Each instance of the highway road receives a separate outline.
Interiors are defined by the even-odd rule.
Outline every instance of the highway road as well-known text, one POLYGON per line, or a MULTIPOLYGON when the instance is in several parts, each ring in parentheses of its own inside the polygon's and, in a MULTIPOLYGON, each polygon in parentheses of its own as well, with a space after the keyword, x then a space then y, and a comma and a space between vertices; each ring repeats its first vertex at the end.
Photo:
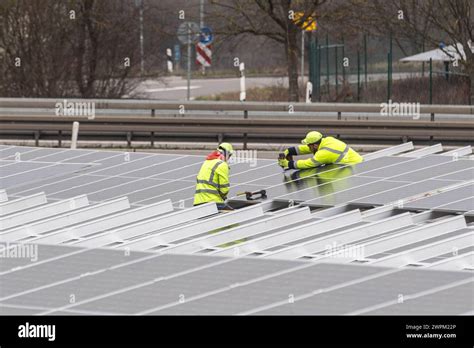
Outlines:
MULTIPOLYGON (((129 97, 137 98, 167 100, 185 100, 187 95, 187 79, 175 76, 162 78, 158 80, 147 80, 139 84, 135 91, 129 97)), ((226 92, 235 92, 240 90, 240 78, 227 78, 191 79, 191 100, 197 97, 214 95, 226 92)), ((276 86, 288 86, 288 77, 246 77, 246 89, 257 87, 276 86)), ((381 81, 386 80, 387 76, 385 72, 378 74, 368 74, 368 81, 381 81)), ((414 73, 396 73, 392 75, 394 80, 418 75, 414 73)), ((357 75, 347 75, 349 83, 357 83, 357 75)), ((331 84, 335 85, 335 77, 333 74, 329 79, 331 84)), ((325 76, 321 76, 321 83, 325 84, 325 76)), ((361 82, 365 76, 361 75, 361 82)))
MULTIPOLYGON (((186 100, 187 92, 187 80, 176 76, 163 78, 159 80, 147 80, 141 83, 131 95, 134 99, 138 97, 148 99, 171 100, 186 100)), ((208 96, 228 92, 240 91, 240 78, 235 78, 225 78, 195 79, 191 80, 191 98, 193 101, 196 97, 203 96, 208 96)), ((288 78, 278 77, 250 77, 246 79, 246 85, 247 89, 256 87, 275 86, 287 86, 288 82, 288 78)))

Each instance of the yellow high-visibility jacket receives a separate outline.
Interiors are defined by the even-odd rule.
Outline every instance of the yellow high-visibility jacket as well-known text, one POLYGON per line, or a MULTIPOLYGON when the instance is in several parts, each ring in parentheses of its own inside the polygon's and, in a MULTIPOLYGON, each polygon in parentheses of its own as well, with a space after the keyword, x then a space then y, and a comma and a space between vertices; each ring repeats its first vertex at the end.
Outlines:
MULTIPOLYGON (((324 137, 321 141, 318 150, 313 157, 303 160, 289 161, 289 168, 294 169, 305 169, 317 167, 324 164, 356 164, 363 161, 363 157, 342 141, 332 137, 324 137)), ((308 145, 300 145, 300 146, 289 148, 287 152, 291 155, 300 155, 312 153, 308 145)))
POLYGON ((194 199, 194 205, 211 202, 221 203, 225 201, 230 188, 229 177, 229 167, 227 163, 216 156, 211 156, 214 154, 211 154, 201 167, 197 177, 196 189, 194 199))

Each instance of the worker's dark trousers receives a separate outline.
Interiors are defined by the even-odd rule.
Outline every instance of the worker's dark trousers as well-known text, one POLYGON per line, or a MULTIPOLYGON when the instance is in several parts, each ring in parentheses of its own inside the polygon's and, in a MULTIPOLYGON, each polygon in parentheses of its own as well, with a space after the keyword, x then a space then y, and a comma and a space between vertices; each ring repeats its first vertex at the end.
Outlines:
MULTIPOLYGON (((217 209, 220 210, 235 210, 227 204, 225 203, 216 203, 217 209)), ((199 204, 195 204, 194 206, 202 205, 203 204, 207 204, 205 203, 201 203, 199 204)), ((206 202, 209 203, 211 202, 206 202)))

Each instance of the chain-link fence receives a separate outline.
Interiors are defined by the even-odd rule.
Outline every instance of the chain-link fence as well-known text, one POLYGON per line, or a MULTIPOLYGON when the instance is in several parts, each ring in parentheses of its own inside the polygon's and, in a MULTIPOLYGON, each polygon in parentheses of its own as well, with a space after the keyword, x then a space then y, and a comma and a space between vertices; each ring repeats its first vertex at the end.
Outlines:
MULTIPOLYGON (((347 42, 343 36, 334 37, 328 34, 312 33, 309 40, 309 79, 313 85, 312 101, 335 102, 386 102, 391 99, 400 102, 419 102, 425 104, 470 104, 470 80, 468 75, 460 73, 458 68, 454 67, 452 62, 435 61, 403 62, 399 60, 409 54, 398 47, 391 38, 378 38, 363 34, 359 40, 347 42)), ((419 53, 413 48, 414 53, 419 53)))

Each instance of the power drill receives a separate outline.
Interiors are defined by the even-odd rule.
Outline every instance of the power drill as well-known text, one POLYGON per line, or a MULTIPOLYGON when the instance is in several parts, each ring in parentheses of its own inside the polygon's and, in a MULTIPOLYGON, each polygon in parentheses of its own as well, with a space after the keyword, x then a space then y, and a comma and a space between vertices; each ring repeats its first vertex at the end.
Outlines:
POLYGON ((291 161, 293 160, 293 156, 289 154, 290 155, 285 156, 285 154, 283 153, 279 153, 279 157, 277 158, 282 159, 288 159, 286 160, 291 161))

